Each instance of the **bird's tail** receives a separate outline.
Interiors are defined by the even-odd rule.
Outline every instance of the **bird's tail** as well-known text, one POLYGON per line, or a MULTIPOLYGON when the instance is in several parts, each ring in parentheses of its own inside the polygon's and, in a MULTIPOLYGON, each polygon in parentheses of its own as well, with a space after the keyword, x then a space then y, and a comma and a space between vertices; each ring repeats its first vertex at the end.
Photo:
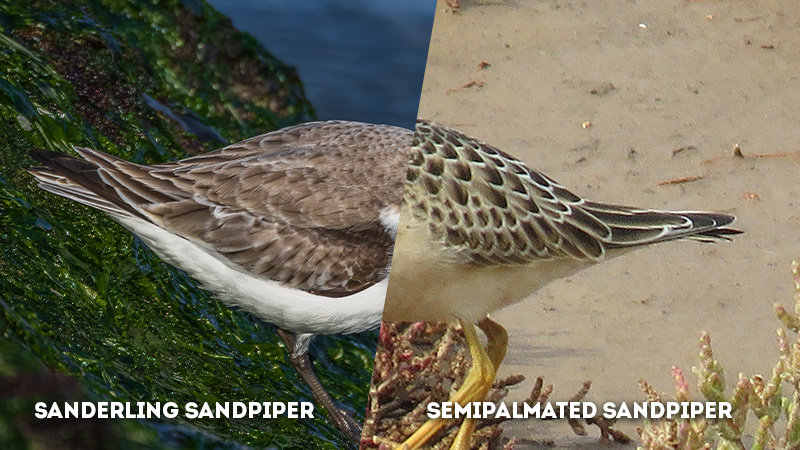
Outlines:
POLYGON ((142 167, 96 150, 75 147, 75 150, 82 158, 42 149, 31 150, 28 154, 44 166, 31 167, 27 169, 37 180, 39 187, 52 193, 68 198, 112 215, 143 217, 138 206, 168 199, 165 195, 148 188, 127 173, 142 167))
POLYGON ((584 210, 597 218, 611 229, 611 236, 605 243, 610 248, 628 247, 684 238, 705 242, 710 242, 720 240, 730 240, 730 236, 742 233, 742 231, 726 227, 736 219, 732 216, 718 213, 687 211, 668 211, 648 210, 590 202, 586 202, 581 206, 584 210))

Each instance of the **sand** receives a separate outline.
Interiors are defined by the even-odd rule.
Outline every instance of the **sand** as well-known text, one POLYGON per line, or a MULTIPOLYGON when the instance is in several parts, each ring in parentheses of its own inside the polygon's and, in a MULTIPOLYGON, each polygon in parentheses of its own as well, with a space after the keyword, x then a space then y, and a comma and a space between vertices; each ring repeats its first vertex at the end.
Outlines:
MULTIPOLYGON (((792 308, 791 261, 799 258, 800 214, 796 205, 800 167, 800 2, 788 1, 555 1, 523 0, 499 1, 463 0, 457 13, 439 0, 418 116, 450 125, 523 159, 580 195, 597 201, 665 209, 713 210, 737 215, 737 226, 746 232, 729 243, 672 242, 639 250, 552 283, 525 301, 493 316, 510 330, 510 351, 500 374, 522 373, 530 378, 522 388, 511 392, 509 400, 524 400, 536 375, 555 385, 554 400, 566 400, 588 379, 594 382, 590 401, 644 401, 636 381, 644 377, 661 392, 674 392, 670 367, 679 366, 688 374, 697 361, 698 337, 704 329, 711 334, 715 351, 732 381, 738 373, 768 373, 777 359, 775 301, 792 308), (779 154, 783 156, 732 158, 735 144, 746 156, 779 154), (696 181, 663 185, 665 181, 700 176, 696 181)), ((593 447, 597 442, 598 431, 590 429, 590 437, 574 437, 565 422, 518 421, 509 428, 509 435, 543 440, 552 439, 561 447, 593 447)), ((618 427, 635 436, 636 421, 626 420, 618 427)))

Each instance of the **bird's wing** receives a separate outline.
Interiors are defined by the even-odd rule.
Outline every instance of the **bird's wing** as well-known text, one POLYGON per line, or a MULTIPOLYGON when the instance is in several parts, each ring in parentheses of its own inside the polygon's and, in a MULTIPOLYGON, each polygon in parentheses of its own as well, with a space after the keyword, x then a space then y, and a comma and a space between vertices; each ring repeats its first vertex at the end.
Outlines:
POLYGON ((567 190, 546 176, 530 168, 523 162, 495 148, 456 131, 428 121, 418 121, 414 138, 404 200, 404 212, 427 224, 435 238, 456 255, 473 264, 526 264, 538 259, 561 258, 565 257, 591 261, 603 258, 607 249, 640 245, 685 237, 722 238, 737 231, 721 228, 735 220, 730 216, 712 213, 654 211, 588 202, 567 190))
POLYGON ((394 238, 381 221, 387 210, 399 207, 412 132, 398 128, 348 122, 317 122, 288 128, 246 140, 207 154, 175 162, 151 166, 137 165, 91 149, 76 148, 83 160, 40 150, 31 154, 49 167, 32 169, 43 188, 110 213, 139 216, 226 258, 231 264, 256 275, 326 295, 344 295, 367 287, 385 277, 394 238))

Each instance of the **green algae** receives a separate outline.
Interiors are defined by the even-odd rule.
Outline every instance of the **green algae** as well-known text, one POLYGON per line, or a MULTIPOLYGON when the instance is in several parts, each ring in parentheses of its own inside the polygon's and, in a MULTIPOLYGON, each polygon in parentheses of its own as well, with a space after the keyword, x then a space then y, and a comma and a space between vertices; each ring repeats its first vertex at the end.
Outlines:
MULTIPOLYGON (((201 1, 87 0, 33 2, 0 2, 0 331, 0 379, 51 379, 50 370, 75 377, 80 385, 62 400, 184 402, 312 400, 270 326, 227 308, 180 271, 161 262, 146 247, 103 214, 41 191, 23 169, 33 164, 26 151, 37 147, 69 152, 73 145, 94 147, 139 163, 154 163, 203 152, 240 139, 314 118, 295 71, 269 55, 251 38, 234 30, 228 21, 201 1)), ((105 448, 236 448, 240 444, 256 447, 295 448, 343 448, 343 439, 318 413, 314 420, 177 419, 161 422, 114 421, 105 448)), ((319 375, 334 398, 363 412, 371 373, 376 333, 339 338, 319 337, 311 344, 319 375)), ((31 417, 36 395, 20 397, 4 392, 5 402, 0 408, 0 446, 4 448, 51 448, 18 425, 31 417)))

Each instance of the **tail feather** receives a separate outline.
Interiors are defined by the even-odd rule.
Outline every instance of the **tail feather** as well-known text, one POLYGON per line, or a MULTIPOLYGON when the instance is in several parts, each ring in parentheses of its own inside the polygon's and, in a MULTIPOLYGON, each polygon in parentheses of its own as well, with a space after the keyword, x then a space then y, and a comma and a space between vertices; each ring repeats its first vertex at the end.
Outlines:
POLYGON ((130 197, 130 202, 134 204, 151 203, 162 203, 182 199, 186 197, 182 192, 175 190, 174 184, 167 180, 154 177, 151 173, 150 168, 117 158, 100 151, 89 148, 75 147, 75 151, 83 158, 101 168, 100 173, 104 181, 114 186, 121 193, 130 197))
POLYGON ((733 240, 729 236, 737 235, 743 233, 743 231, 732 228, 719 228, 710 230, 690 236, 686 237, 688 239, 695 240, 701 242, 729 241, 733 240))
POLYGON ((142 217, 133 203, 120 196, 120 189, 108 183, 104 178, 99 166, 94 162, 47 150, 37 149, 28 152, 33 158, 44 165, 43 167, 32 167, 27 169, 37 180, 39 186, 45 190, 63 196, 113 215, 133 216, 142 217))
POLYGON ((636 246, 665 241, 685 238, 705 242, 710 242, 718 240, 730 240, 729 236, 742 233, 741 231, 725 227, 734 222, 735 218, 729 215, 709 212, 683 211, 666 211, 646 210, 621 206, 587 202, 584 206, 587 211, 608 226, 611 230, 611 236, 606 245, 613 248, 636 246))
POLYGON ((80 186, 76 186, 61 182, 43 182, 39 173, 33 173, 40 180, 38 185, 43 189, 57 195, 72 199, 86 205, 110 214, 125 214, 117 206, 92 193, 87 191, 80 186))

